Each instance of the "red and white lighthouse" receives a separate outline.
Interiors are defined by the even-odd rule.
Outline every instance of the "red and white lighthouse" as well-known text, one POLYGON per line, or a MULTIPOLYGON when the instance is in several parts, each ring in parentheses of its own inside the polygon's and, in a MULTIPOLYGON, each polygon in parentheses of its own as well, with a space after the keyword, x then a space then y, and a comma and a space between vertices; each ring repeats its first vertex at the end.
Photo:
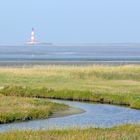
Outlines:
POLYGON ((31 37, 29 42, 26 43, 29 44, 33 45, 37 43, 35 37, 35 32, 34 28, 32 28, 31 37))

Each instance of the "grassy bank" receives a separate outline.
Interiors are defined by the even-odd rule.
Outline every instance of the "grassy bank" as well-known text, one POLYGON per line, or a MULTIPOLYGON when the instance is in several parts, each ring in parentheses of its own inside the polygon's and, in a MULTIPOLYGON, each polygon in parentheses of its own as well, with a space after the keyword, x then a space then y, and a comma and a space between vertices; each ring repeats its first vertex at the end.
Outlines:
POLYGON ((2 95, 0 95, 0 124, 13 122, 18 121, 23 121, 27 120, 40 119, 47 118, 55 111, 56 111, 68 108, 67 107, 67 106, 59 104, 48 102, 47 100, 43 100, 31 98, 13 97, 6 97, 2 95))
POLYGON ((102 103, 106 103, 124 105, 130 106, 131 108, 135 108, 140 109, 140 65, 116 66, 99 66, 95 65, 93 66, 53 66, 43 67, 21 68, 0 68, 0 80, 1 88, 6 87, 0 91, 0 92, 5 95, 32 97, 44 97, 55 98, 75 100, 86 101, 96 101, 102 103))
POLYGON ((87 101, 100 103, 104 103, 111 104, 128 106, 132 108, 139 109, 140 109, 140 94, 136 94, 132 93, 133 94, 123 93, 112 93, 114 94, 105 91, 99 92, 85 90, 67 90, 69 89, 59 90, 49 89, 44 87, 42 88, 36 88, 17 86, 7 86, 0 90, 0 93, 6 96, 15 96, 28 97, 45 98, 56 99, 60 99, 76 101, 87 101))
POLYGON ((131 125, 127 125, 123 126, 106 129, 102 129, 92 128, 83 130, 77 129, 66 130, 58 131, 54 130, 54 131, 25 131, 19 132, 21 131, 9 132, 1 134, 0 135, 0 139, 5 140, 26 140, 139 140, 140 138, 140 125, 133 126, 131 125))

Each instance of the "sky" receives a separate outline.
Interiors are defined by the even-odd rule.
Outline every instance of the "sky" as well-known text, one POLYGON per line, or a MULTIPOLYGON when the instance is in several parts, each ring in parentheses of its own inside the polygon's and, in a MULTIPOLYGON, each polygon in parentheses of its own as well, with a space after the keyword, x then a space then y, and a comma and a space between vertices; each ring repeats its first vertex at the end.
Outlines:
POLYGON ((140 42, 140 0, 1 0, 0 5, 0 44, 8 44, 25 43, 30 37, 30 33, 33 26, 36 32, 36 37, 38 41, 48 42, 55 43, 132 43, 136 43, 140 42))

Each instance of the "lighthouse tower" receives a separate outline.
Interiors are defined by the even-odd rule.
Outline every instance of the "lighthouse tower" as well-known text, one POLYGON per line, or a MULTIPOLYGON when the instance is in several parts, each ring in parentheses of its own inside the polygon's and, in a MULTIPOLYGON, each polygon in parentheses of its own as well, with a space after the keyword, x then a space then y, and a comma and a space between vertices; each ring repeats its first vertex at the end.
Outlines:
POLYGON ((49 46, 53 44, 52 43, 40 42, 36 40, 36 37, 34 28, 32 28, 31 35, 30 39, 26 42, 27 45, 32 46, 41 45, 45 45, 49 46))
POLYGON ((35 36, 35 31, 33 27, 32 30, 31 35, 30 44, 35 44, 36 43, 35 36))
POLYGON ((35 32, 34 28, 32 28, 31 37, 29 42, 26 43, 29 44, 33 45, 37 43, 35 37, 35 32))
POLYGON ((34 28, 32 28, 31 37, 31 43, 35 43, 35 33, 34 28))

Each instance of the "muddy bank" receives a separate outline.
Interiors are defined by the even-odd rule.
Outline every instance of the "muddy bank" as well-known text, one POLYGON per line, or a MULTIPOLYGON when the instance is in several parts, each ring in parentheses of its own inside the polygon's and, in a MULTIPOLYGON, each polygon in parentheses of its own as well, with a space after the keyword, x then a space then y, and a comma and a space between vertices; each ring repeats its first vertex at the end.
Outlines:
POLYGON ((54 112, 49 118, 53 118, 64 117, 72 115, 80 114, 85 112, 85 110, 79 108, 69 107, 67 110, 59 111, 54 112))

